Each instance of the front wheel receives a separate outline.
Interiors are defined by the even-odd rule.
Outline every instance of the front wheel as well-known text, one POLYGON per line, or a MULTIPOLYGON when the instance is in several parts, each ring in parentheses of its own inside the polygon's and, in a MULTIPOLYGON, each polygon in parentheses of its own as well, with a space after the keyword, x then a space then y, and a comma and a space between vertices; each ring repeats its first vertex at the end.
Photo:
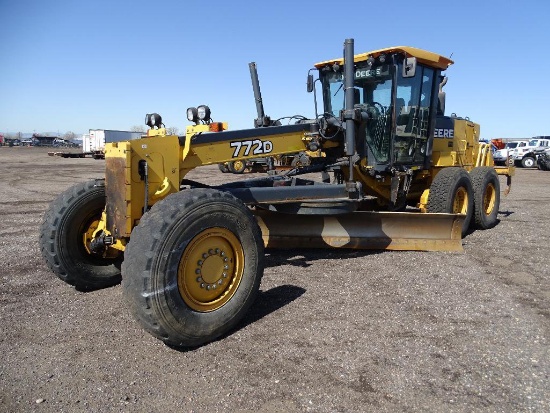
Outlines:
POLYGON ((144 329, 167 344, 179 347, 193 347, 214 340, 234 327, 242 317, 255 299, 263 273, 264 249, 261 233, 254 217, 245 205, 230 194, 210 189, 193 189, 176 193, 155 204, 134 229, 125 252, 123 267, 123 290, 132 312, 144 329))
POLYGON ((449 167, 441 170, 435 177, 430 187, 427 206, 427 211, 434 213, 447 213, 464 214, 465 218, 462 230, 462 237, 467 233, 473 213, 474 202, 473 201, 473 189, 469 174, 464 169, 457 167, 449 167))
POLYGON ((494 169, 490 167, 475 167, 470 173, 470 175, 474 191, 474 212, 473 214, 475 226, 480 229, 488 229, 494 227, 497 222, 497 216, 500 204, 500 184, 498 175, 494 169))
POLYGON ((535 166, 535 159, 532 157, 524 157, 521 161, 521 166, 525 168, 531 168, 535 166))
POLYGON ((57 197, 51 204, 44 216, 39 241, 42 254, 48 266, 59 278, 81 290, 92 290, 111 286, 120 283, 121 277, 119 268, 122 260, 122 254, 117 251, 111 251, 106 255, 100 255, 92 252, 90 246, 93 232, 97 229, 105 203, 105 193, 104 180, 93 180, 75 185, 57 197))

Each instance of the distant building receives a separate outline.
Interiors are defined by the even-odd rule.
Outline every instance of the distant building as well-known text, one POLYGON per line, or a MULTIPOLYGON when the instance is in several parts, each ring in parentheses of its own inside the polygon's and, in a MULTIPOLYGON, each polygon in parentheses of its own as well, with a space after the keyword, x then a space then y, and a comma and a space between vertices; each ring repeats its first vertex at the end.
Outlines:
POLYGON ((59 138, 58 136, 44 136, 36 133, 32 135, 32 139, 35 141, 37 146, 51 146, 53 145, 55 140, 59 138))

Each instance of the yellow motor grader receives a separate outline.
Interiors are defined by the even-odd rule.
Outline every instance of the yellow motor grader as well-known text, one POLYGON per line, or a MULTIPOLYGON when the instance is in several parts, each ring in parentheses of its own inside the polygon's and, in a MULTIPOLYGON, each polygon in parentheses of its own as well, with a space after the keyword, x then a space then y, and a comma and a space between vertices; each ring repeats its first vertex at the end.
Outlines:
POLYGON ((168 136, 158 113, 145 116, 149 130, 144 138, 105 144, 105 178, 76 185, 55 199, 45 214, 40 237, 41 251, 48 265, 57 276, 81 290, 102 288, 122 281, 124 294, 135 317, 148 332, 172 346, 196 346, 215 339, 234 327, 255 299, 263 272, 264 248, 319 247, 461 251, 461 237, 472 227, 486 229, 496 225, 500 199, 499 175, 505 175, 510 186, 513 167, 494 168, 489 144, 479 143, 479 126, 466 118, 444 115, 446 78, 441 74, 454 62, 437 54, 410 47, 395 47, 354 55, 353 39, 345 40, 343 57, 318 63, 307 75, 307 90, 314 93, 317 113, 317 90, 322 91, 322 111, 312 119, 294 115, 286 125, 265 116, 255 63, 249 64, 258 115, 253 129, 230 131, 225 122, 213 122, 208 106, 191 107, 186 111, 190 124, 184 136, 168 136), (198 166, 299 153, 316 154, 289 170, 242 181, 213 186, 187 179, 187 173, 198 166))

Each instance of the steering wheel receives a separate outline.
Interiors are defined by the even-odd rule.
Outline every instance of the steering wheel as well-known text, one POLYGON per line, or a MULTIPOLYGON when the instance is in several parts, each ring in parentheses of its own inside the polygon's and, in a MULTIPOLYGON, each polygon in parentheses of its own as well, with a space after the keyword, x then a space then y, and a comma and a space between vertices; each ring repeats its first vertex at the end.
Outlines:
POLYGON ((373 101, 371 106, 375 108, 378 111, 377 116, 384 115, 385 115, 386 109, 381 103, 374 101, 373 101))
POLYGON ((368 114, 370 119, 377 119, 381 116, 385 115, 386 110, 384 106, 378 102, 374 102, 362 105, 366 107, 365 109, 368 114))

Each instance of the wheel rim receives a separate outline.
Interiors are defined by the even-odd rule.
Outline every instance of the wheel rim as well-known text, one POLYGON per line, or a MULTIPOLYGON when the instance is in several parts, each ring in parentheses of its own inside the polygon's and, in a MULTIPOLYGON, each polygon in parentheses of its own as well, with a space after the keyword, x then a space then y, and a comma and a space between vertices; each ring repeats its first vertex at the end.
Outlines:
POLYGON ((490 215, 492 213, 495 206, 496 198, 496 190, 493 184, 491 183, 487 185, 486 190, 484 195, 483 204, 484 211, 486 215, 490 215))
POLYGON ((468 202, 468 194, 467 190, 463 187, 461 187, 457 190, 453 203, 453 213, 463 214, 467 214, 468 202))
POLYGON ((532 167, 534 165, 534 161, 530 158, 529 158, 525 160, 524 163, 526 167, 532 167))
POLYGON ((244 162, 242 161, 235 161, 233 165, 235 171, 240 171, 244 169, 244 162))
POLYGON ((91 242, 93 239, 93 235, 99 224, 100 220, 100 216, 94 216, 86 226, 85 224, 82 232, 83 242, 84 247, 88 254, 92 255, 91 246, 91 242))
POLYGON ((113 259, 118 257, 120 253, 118 250, 112 248, 108 248, 102 255, 97 253, 93 252, 91 248, 91 243, 94 237, 94 234, 98 227, 100 223, 101 217, 101 213, 93 216, 83 225, 83 229, 81 230, 83 245, 86 252, 91 256, 97 257, 101 256, 105 258, 113 259))
POLYGON ((203 231, 194 237, 185 249, 178 267, 178 287, 180 294, 187 305, 195 311, 204 312, 212 311, 221 307, 233 297, 239 287, 243 274, 244 252, 240 242, 234 234, 225 228, 215 227, 203 231))

